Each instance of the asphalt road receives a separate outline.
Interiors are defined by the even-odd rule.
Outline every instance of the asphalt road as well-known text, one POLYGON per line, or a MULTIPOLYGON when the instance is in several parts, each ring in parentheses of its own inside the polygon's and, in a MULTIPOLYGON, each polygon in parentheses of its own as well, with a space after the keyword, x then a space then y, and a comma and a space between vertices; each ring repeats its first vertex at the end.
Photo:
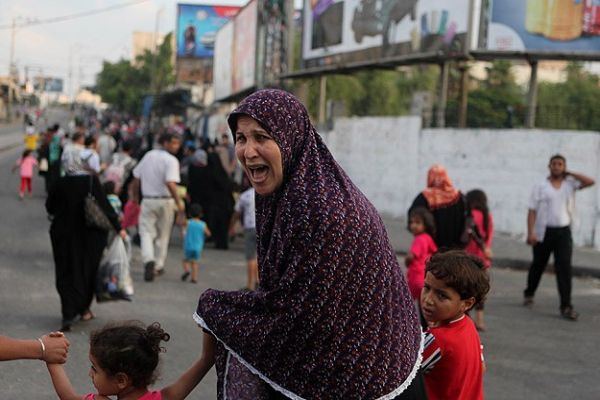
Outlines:
MULTIPOLYGON (((600 281, 589 278, 574 279, 574 303, 581 316, 577 323, 558 318, 558 302, 554 276, 544 275, 533 310, 520 305, 525 276, 525 272, 506 269, 493 269, 492 274, 492 290, 486 307, 487 331, 482 334, 487 366, 485 389, 487 399, 528 399, 533 400, 600 399, 600 386, 597 369, 600 352, 596 344, 600 325, 600 281)), ((93 392, 93 387, 88 376, 88 337, 90 332, 111 320, 138 319, 148 323, 158 320, 171 335, 171 341, 166 344, 167 351, 162 357, 158 389, 173 380, 199 355, 201 331, 191 319, 199 294, 208 287, 232 290, 242 287, 246 281, 241 240, 237 240, 229 251, 218 251, 208 246, 204 253, 199 284, 180 282, 181 234, 174 230, 165 275, 150 283, 143 282, 139 250, 135 249, 132 273, 135 286, 135 299, 131 302, 103 303, 92 307, 98 318, 89 322, 77 324, 68 335, 71 342, 67 371, 77 389, 82 392, 93 392)), ((60 326, 60 302, 54 287, 53 263, 48 232, 49 225, 44 208, 43 181, 34 178, 34 197, 23 201, 18 200, 18 176, 10 174, 10 167, 18 157, 21 148, 0 151, 0 202, 3 222, 0 226, 0 333, 14 337, 35 338, 60 326)), ((39 361, 28 360, 0 363, 0 399, 56 399, 45 366, 39 361)), ((216 398, 216 378, 212 371, 188 398, 207 400, 216 398)), ((11 133, 0 129, 0 136, 11 133)))

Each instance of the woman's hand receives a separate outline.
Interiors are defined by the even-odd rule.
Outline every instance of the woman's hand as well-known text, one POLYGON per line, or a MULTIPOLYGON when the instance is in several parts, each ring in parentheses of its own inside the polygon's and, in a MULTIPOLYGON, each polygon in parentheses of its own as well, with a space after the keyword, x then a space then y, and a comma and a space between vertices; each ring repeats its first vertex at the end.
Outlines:
POLYGON ((126 240, 126 239, 128 235, 126 230, 125 229, 121 229, 119 232, 119 236, 124 240, 126 240))
POLYGON ((43 343, 46 350, 41 353, 43 353, 41 359, 49 363, 65 363, 67 359, 68 348, 70 344, 68 340, 62 332, 50 332, 50 333, 41 337, 40 339, 43 343))

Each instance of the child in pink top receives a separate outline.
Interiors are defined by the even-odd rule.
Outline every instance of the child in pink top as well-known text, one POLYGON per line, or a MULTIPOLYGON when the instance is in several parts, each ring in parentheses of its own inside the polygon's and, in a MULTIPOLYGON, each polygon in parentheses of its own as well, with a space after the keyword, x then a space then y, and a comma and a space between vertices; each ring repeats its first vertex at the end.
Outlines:
POLYGON ((174 383, 158 391, 149 391, 148 386, 152 384, 156 378, 155 371, 159 361, 159 354, 165 350, 160 343, 171 338, 157 322, 145 327, 140 322, 132 321, 112 324, 91 333, 89 359, 91 364, 89 375, 98 394, 81 395, 76 393, 69 380, 62 364, 47 364, 56 393, 61 400, 110 400, 109 396, 114 396, 121 400, 159 400, 163 399, 176 400, 186 398, 214 364, 214 353, 206 349, 214 349, 214 343, 206 343, 214 338, 205 334, 202 356, 174 383))
MULTIPOLYGON (((487 203, 487 196, 481 189, 474 189, 467 193, 466 198, 468 206, 471 211, 472 221, 472 226, 470 234, 470 240, 465 249, 465 251, 478 257, 483 261, 486 271, 491 265, 491 259, 493 255, 491 251, 494 225, 492 215, 489 211, 487 203)), ((475 307, 476 311, 475 324, 478 330, 484 331, 485 327, 483 319, 484 302, 479 302, 475 307)))
POLYGON ((405 263, 407 267, 407 281, 412 298, 417 301, 419 300, 425 277, 425 262, 437 251, 437 247, 432 237, 435 235, 435 224, 433 216, 428 210, 422 207, 419 207, 412 210, 409 216, 409 229, 414 236, 411 246, 405 259, 405 263))
POLYGON ((32 183, 33 170, 38 164, 37 160, 31 155, 31 150, 27 150, 29 149, 23 151, 21 158, 17 161, 12 170, 14 172, 18 168, 20 168, 20 174, 21 180, 19 193, 19 197, 23 199, 26 188, 31 198, 32 192, 32 183))

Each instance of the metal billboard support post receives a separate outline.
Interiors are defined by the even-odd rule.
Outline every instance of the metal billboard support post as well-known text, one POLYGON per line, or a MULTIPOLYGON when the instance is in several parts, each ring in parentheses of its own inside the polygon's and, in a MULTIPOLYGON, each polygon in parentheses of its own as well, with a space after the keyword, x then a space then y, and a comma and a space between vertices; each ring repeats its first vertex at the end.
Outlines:
POLYGON ((468 82, 469 78, 468 71, 468 67, 466 63, 461 63, 459 66, 461 77, 460 96, 459 117, 458 124, 459 128, 465 128, 467 124, 468 95, 468 82))
POLYGON ((444 62, 440 64, 440 76, 438 88, 438 98, 436 114, 436 125, 439 129, 445 127, 445 113, 447 101, 448 77, 448 62, 444 62))
POLYGON ((529 85, 529 89, 527 99, 527 112, 525 126, 530 129, 535 127, 535 122, 537 102, 537 85, 538 61, 530 61, 531 72, 529 85))
POLYGON ((318 115, 318 122, 319 126, 323 126, 326 122, 326 87, 327 79, 326 75, 321 75, 320 78, 319 102, 318 115))

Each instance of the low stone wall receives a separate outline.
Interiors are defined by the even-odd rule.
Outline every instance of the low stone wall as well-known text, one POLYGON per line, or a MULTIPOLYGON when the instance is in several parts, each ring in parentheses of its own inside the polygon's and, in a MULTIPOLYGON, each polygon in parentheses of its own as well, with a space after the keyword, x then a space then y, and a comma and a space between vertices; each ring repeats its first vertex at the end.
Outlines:
MULTIPOLYGON (((434 163, 445 165, 456 187, 464 192, 476 188, 482 188, 488 196, 497 231, 518 235, 525 235, 527 206, 532 186, 547 177, 549 156, 561 152, 567 159, 567 168, 588 175, 600 182, 600 136, 598 132, 514 129, 506 130, 474 129, 421 129, 420 117, 368 117, 337 119, 333 131, 321 133, 330 150, 352 179, 381 212, 394 217, 404 216, 414 197, 425 187, 427 170, 434 163)), ((577 206, 573 228, 574 240, 577 245, 593 246, 600 251, 600 184, 577 194, 577 206)))

